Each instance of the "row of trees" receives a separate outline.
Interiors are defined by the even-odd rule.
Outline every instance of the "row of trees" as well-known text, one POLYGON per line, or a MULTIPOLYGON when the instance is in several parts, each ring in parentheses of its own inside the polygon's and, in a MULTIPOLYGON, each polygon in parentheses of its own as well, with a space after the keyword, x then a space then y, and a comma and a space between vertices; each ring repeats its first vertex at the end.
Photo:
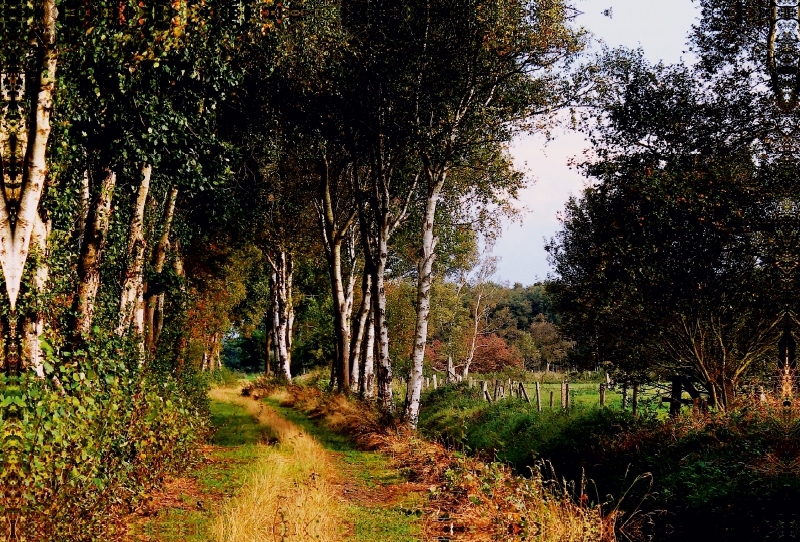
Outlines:
MULTIPOLYGON (((426 351, 424 370, 426 377, 438 372, 441 381, 463 379, 474 373, 500 372, 510 370, 547 372, 564 361, 572 343, 563 338, 551 314, 547 314, 547 301, 543 285, 524 287, 519 283, 511 287, 489 282, 480 282, 478 273, 474 272, 462 282, 438 278, 432 283, 432 300, 429 333, 429 345, 426 351)), ((328 367, 333 356, 333 321, 329 288, 319 276, 317 288, 306 281, 297 297, 298 306, 293 345, 293 374, 322 366, 328 367)), ((392 278, 387 281, 387 319, 391 338, 390 353, 399 375, 406 375, 410 369, 415 325, 414 304, 417 282, 412 278, 392 278)), ((269 328, 257 327, 243 319, 224 340, 224 363, 231 368, 252 372, 273 371, 272 367, 265 367, 268 358, 274 367, 279 357, 275 352, 269 328)), ((366 398, 374 397, 374 389, 368 388, 363 391, 366 398)), ((321 276, 325 269, 316 269, 321 276)))
POLYGON ((506 212, 526 179, 512 167, 505 148, 515 134, 562 103, 569 89, 554 69, 574 56, 583 44, 581 35, 569 27, 562 0, 504 1, 488 5, 466 0, 427 2, 351 2, 329 11, 306 5, 307 18, 278 20, 270 10, 214 8, 205 4, 100 2, 90 6, 44 0, 17 7, 2 54, 4 102, 2 132, 4 206, 0 211, 0 252, 5 288, 5 363, 13 371, 28 367, 41 378, 47 371, 41 339, 58 352, 75 352, 110 332, 132 342, 142 362, 167 362, 176 372, 187 366, 211 367, 218 362, 224 335, 235 321, 266 322, 283 377, 291 378, 298 272, 321 256, 327 264, 334 337, 334 375, 339 391, 374 389, 380 405, 392 411, 392 362, 387 311, 387 277, 406 277, 416 282, 414 334, 405 416, 415 424, 428 336, 433 276, 455 276, 481 236, 506 212))
POLYGON ((393 411, 392 382, 394 373, 387 298, 393 284, 386 277, 406 277, 415 281, 413 346, 411 351, 405 417, 412 424, 416 423, 431 313, 431 291, 435 276, 455 276, 475 249, 476 237, 487 234, 510 206, 526 179, 513 168, 505 148, 517 131, 530 128, 529 119, 549 113, 565 99, 568 87, 557 78, 554 67, 570 59, 581 46, 581 36, 569 28, 563 3, 555 1, 529 3, 512 1, 489 5, 460 1, 432 3, 347 3, 335 23, 309 22, 283 29, 285 39, 251 51, 237 60, 245 79, 221 111, 222 138, 238 151, 228 215, 236 214, 236 229, 217 232, 226 242, 250 243, 260 251, 266 272, 261 272, 264 296, 252 296, 236 311, 262 313, 278 358, 278 373, 290 379, 297 304, 297 270, 320 256, 326 261, 335 339, 332 377, 339 392, 358 391, 370 396, 373 386, 379 405, 393 411), (288 52, 275 62, 275 49, 288 52))

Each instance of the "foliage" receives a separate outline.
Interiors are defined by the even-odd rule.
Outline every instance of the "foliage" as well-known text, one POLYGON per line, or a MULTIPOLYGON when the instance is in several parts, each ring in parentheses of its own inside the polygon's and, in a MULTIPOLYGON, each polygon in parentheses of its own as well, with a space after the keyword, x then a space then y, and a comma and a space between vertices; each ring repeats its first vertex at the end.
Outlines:
POLYGON ((606 513, 617 510, 647 514, 666 509, 667 515, 653 518, 656 531, 645 531, 660 536, 670 531, 693 540, 723 535, 729 540, 748 540, 756 533, 771 529, 783 533, 781 523, 795 514, 787 505, 800 495, 800 487, 793 469, 799 453, 794 441, 798 427, 797 412, 774 405, 745 403, 727 413, 696 416, 686 412, 677 419, 666 419, 647 409, 638 417, 616 408, 576 407, 568 413, 546 409, 540 412, 523 401, 509 400, 489 405, 479 396, 479 390, 460 385, 439 388, 424 395, 419 428, 423 434, 480 457, 497 458, 511 464, 520 473, 536 467, 545 459, 557 475, 568 480, 588 480, 586 493, 592 501, 604 503, 606 513), (647 480, 635 482, 636 477, 647 472, 647 480), (640 509, 630 508, 641 499, 640 509))
POLYGON ((303 369, 310 369, 321 365, 328 366, 334 359, 332 300, 329 291, 317 296, 306 296, 298 309, 298 319, 297 334, 293 348, 293 359, 295 374, 299 374, 303 369))
POLYGON ((776 338, 778 292, 773 287, 776 270, 766 263, 757 217, 763 214, 759 174, 752 150, 752 97, 745 90, 731 90, 723 80, 704 83, 697 72, 685 67, 648 66, 638 54, 621 54, 607 58, 609 90, 602 97, 592 133, 597 158, 583 166, 594 182, 579 198, 568 201, 561 231, 547 247, 558 276, 548 288, 566 334, 578 342, 573 358, 589 368, 608 361, 616 369, 620 380, 647 380, 680 374, 702 384, 716 406, 723 409, 733 400, 732 390, 749 372, 758 372, 776 338))
POLYGON ((90 343, 88 351, 59 356, 49 348, 45 367, 47 379, 40 379, 29 373, 18 378, 2 376, 2 427, 6 457, 2 474, 5 484, 20 487, 20 500, 16 502, 6 498, 1 511, 6 514, 15 509, 25 518, 24 533, 33 539, 92 540, 112 534, 123 526, 116 521, 117 515, 136 505, 167 473, 181 471, 197 459, 195 443, 206 434, 207 399, 195 397, 179 379, 127 362, 116 353, 119 344, 98 339, 90 343))

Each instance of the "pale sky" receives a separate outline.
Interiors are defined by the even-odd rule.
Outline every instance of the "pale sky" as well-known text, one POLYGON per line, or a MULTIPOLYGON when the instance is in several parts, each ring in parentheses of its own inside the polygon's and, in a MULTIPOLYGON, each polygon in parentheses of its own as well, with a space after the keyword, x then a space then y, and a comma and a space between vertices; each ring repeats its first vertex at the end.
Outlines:
MULTIPOLYGON (((579 195, 586 182, 585 178, 567 166, 569 158, 581 155, 587 144, 581 134, 559 132, 555 140, 545 145, 544 136, 528 136, 517 140, 512 148, 512 153, 518 166, 529 172, 535 183, 521 194, 520 203, 528 209, 521 224, 507 224, 493 251, 500 259, 496 278, 501 281, 520 282, 527 285, 546 278, 552 271, 547 262, 547 254, 544 249, 545 239, 549 240, 559 228, 557 217, 570 195, 579 195)), ((698 5, 690 0, 576 0, 575 7, 586 13, 575 20, 576 24, 583 26, 610 47, 624 46, 632 48, 642 47, 646 57, 653 62, 675 63, 690 59, 690 55, 685 55, 687 35, 699 14, 698 5), (601 15, 606 8, 613 8, 613 18, 601 15)))

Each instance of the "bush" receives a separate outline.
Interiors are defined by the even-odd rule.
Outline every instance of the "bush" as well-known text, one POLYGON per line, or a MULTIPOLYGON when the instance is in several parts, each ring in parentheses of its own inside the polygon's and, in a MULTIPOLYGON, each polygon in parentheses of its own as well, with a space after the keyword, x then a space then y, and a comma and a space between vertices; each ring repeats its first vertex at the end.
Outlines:
POLYGON ((210 384, 223 387, 232 387, 238 385, 240 380, 246 379, 247 375, 241 372, 232 370, 224 366, 211 371, 208 378, 210 384))
POLYGON ((208 431, 204 404, 193 404, 186 392, 200 386, 187 374, 182 382, 154 370, 139 367, 138 363, 125 363, 113 344, 97 341, 86 351, 56 354, 48 346, 44 380, 28 372, 19 377, 0 376, 0 398, 3 470, 6 491, 0 506, 0 515, 19 518, 17 528, 23 539, 71 541, 105 539, 126 527, 117 518, 127 513, 167 474, 185 469, 196 457, 197 443, 208 431))

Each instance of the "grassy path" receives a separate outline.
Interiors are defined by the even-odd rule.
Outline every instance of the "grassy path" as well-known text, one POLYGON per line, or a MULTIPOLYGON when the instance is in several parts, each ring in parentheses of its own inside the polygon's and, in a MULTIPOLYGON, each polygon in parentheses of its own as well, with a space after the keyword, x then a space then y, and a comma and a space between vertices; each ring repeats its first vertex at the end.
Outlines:
POLYGON ((423 498, 389 467, 387 458, 381 454, 356 450, 345 438, 316 425, 304 415, 270 400, 260 401, 242 397, 237 389, 212 389, 212 421, 217 428, 213 445, 206 450, 207 460, 190 477, 172 480, 152 504, 151 517, 138 523, 134 540, 238 541, 368 541, 405 542, 419 539, 418 519, 423 498))

